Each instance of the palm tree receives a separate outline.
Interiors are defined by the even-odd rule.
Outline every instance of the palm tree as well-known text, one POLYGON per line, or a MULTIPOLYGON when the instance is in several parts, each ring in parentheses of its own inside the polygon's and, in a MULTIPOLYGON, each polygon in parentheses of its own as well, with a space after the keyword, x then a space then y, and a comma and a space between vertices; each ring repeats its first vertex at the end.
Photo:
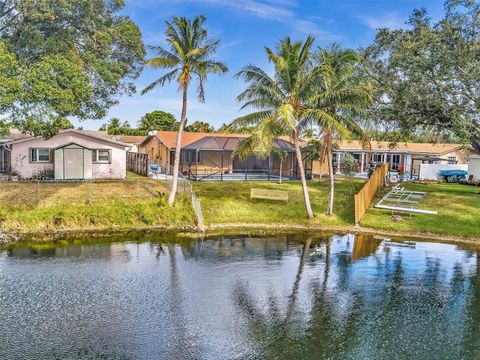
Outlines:
POLYGON ((328 165, 330 188, 327 215, 333 214, 334 189, 334 175, 332 150, 336 139, 341 138, 358 137, 365 143, 367 139, 365 133, 355 120, 353 115, 362 111, 371 103, 373 97, 371 84, 356 73, 357 67, 360 60, 358 55, 352 50, 343 50, 334 44, 330 49, 319 49, 314 57, 314 61, 321 70, 319 80, 318 93, 311 99, 314 103, 317 110, 315 120, 322 130, 321 139, 328 165))
POLYGON ((206 18, 201 15, 191 20, 184 17, 173 17, 171 21, 166 21, 166 39, 169 46, 169 50, 159 46, 150 47, 157 56, 147 60, 146 65, 154 69, 168 69, 169 71, 146 87, 141 93, 144 94, 158 86, 162 86, 176 79, 179 91, 183 93, 181 118, 177 136, 174 161, 172 188, 168 200, 169 205, 173 205, 177 190, 182 136, 186 121, 188 92, 189 86, 194 78, 198 81, 197 95, 200 102, 205 102, 204 89, 204 84, 209 73, 223 74, 229 70, 224 63, 212 59, 211 57, 219 46, 220 40, 209 40, 207 31, 203 26, 206 18))
POLYGON ((283 135, 290 136, 294 144, 298 169, 301 179, 305 208, 308 218, 313 217, 300 148, 299 137, 310 121, 311 112, 308 106, 308 100, 313 96, 317 79, 317 68, 311 66, 310 52, 314 39, 311 35, 303 42, 292 42, 288 36, 281 40, 274 51, 266 47, 266 53, 270 62, 275 65, 275 72, 273 76, 269 76, 265 71, 254 65, 248 65, 235 75, 250 84, 236 99, 244 103, 241 109, 250 108, 255 109, 254 112, 236 119, 230 126, 234 127, 246 128, 254 126, 252 134, 244 143, 244 149, 259 153, 269 153, 279 137, 283 135))

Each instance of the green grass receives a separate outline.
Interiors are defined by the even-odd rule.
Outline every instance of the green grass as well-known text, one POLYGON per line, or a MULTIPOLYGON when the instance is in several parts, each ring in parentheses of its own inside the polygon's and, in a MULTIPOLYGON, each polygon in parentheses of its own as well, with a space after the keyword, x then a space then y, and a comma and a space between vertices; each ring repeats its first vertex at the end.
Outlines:
POLYGON ((310 181, 308 185, 313 210, 315 214, 315 219, 309 221, 306 217, 301 186, 300 182, 296 181, 286 182, 279 184, 272 182, 198 182, 193 184, 193 188, 201 202, 205 224, 222 223, 253 223, 276 224, 320 224, 334 226, 352 225, 354 221, 353 196, 362 186, 365 181, 354 179, 348 181, 339 179, 336 184, 336 193, 334 205, 335 215, 327 217, 326 213, 329 186, 327 181, 310 181), (274 189, 288 191, 289 195, 288 203, 278 201, 258 200, 250 200, 250 188, 257 188, 274 189))
POLYGON ((106 181, 91 183, 21 183, 0 183, 0 230, 20 232, 63 230, 89 230, 113 228, 138 228, 152 226, 182 226, 194 224, 194 214, 189 196, 180 194, 173 209, 166 204, 166 194, 168 190, 164 183, 146 178, 139 178, 132 181, 106 181))
MULTIPOLYGON (((350 192, 351 185, 347 180, 337 179, 336 184, 336 191, 334 207, 335 215, 325 216, 328 196, 328 181, 312 181, 308 183, 310 195, 315 216, 313 220, 306 219, 300 182, 289 182, 279 185, 275 183, 255 182, 195 183, 194 188, 201 203, 206 224, 225 223, 245 223, 318 225, 331 226, 354 226, 354 204, 353 193, 361 188, 363 180, 353 180, 354 191, 350 192), (249 196, 251 187, 288 190, 290 199, 288 203, 264 200, 251 200, 249 196)), ((390 211, 372 208, 378 199, 373 200, 371 207, 361 221, 362 227, 391 231, 395 233, 428 233, 461 237, 480 238, 480 188, 456 184, 435 184, 425 185, 407 184, 406 189, 429 192, 420 208, 437 210, 439 215, 403 214, 403 221, 394 223, 390 211)))
MULTIPOLYGON (((437 210, 439 215, 415 214, 401 214, 403 221, 396 223, 392 221, 391 211, 376 209, 371 207, 361 221, 362 226, 376 229, 387 230, 397 232, 422 232, 462 237, 480 238, 480 188, 476 187, 457 184, 431 184, 427 185, 413 184, 407 184, 405 190, 420 191, 427 191, 427 196, 421 205, 421 209, 437 210)), ((382 196, 381 192, 378 196, 382 196)))

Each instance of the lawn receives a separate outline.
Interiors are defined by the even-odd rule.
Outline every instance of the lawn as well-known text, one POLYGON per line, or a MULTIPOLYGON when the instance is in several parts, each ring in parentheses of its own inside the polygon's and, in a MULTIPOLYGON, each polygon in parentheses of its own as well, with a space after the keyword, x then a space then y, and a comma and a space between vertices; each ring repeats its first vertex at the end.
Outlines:
POLYGON ((319 224, 333 226, 353 225, 354 219, 353 196, 362 186, 365 181, 356 179, 348 180, 338 179, 336 183, 336 193, 334 205, 336 215, 326 216, 329 186, 327 181, 312 181, 308 183, 311 202, 315 217, 312 221, 306 218, 301 185, 299 181, 291 181, 280 184, 273 182, 197 182, 193 184, 193 188, 201 202, 205 225, 216 223, 252 223, 275 224, 319 224), (250 200, 250 188, 257 188, 274 189, 288 191, 289 195, 288 203, 264 200, 250 200))
MULTIPOLYGON (((361 221, 361 226, 376 229, 387 230, 397 232, 422 232, 463 237, 480 238, 480 188, 476 187, 457 184, 448 184, 431 184, 427 185, 415 184, 409 184, 405 186, 406 190, 419 191, 427 191, 427 196, 421 205, 421 209, 438 210, 438 215, 414 214, 415 215, 401 214, 404 221, 396 222, 392 221, 391 211, 376 209, 371 207, 361 221)), ((378 196, 382 196, 381 192, 378 196)))
POLYGON ((102 181, 91 183, 21 183, 17 182, 5 183, 0 183, 0 230, 9 231, 43 231, 63 229, 76 230, 84 229, 133 228, 164 225, 177 226, 190 225, 194 224, 194 215, 189 196, 181 195, 173 210, 167 206, 165 193, 169 192, 164 183, 143 177, 130 177, 125 181, 102 181))
MULTIPOLYGON (((353 180, 354 191, 351 191, 352 183, 347 180, 336 179, 335 216, 325 216, 328 196, 328 181, 310 181, 308 185, 315 217, 313 220, 306 219, 300 182, 287 182, 281 185, 271 182, 250 182, 194 183, 194 189, 201 202, 206 225, 219 223, 232 224, 237 223, 321 225, 326 226, 354 226, 353 194, 360 189, 364 182, 360 180, 353 180), (262 188, 279 189, 288 191, 290 200, 286 203, 274 201, 250 199, 250 188, 262 188)), ((428 233, 461 237, 480 238, 480 188, 455 184, 437 184, 425 185, 407 184, 406 189, 429 192, 421 207, 438 211, 439 215, 429 215, 417 214, 413 215, 403 214, 403 222, 393 222, 391 211, 372 208, 377 198, 361 221, 362 227, 390 231, 396 233, 428 233)))

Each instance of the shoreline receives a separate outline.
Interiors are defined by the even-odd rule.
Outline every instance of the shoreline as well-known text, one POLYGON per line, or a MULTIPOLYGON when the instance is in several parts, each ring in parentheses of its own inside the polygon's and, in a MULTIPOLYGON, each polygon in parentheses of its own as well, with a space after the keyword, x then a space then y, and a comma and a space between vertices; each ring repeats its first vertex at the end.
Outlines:
POLYGON ((127 228, 71 229, 64 229, 36 232, 0 232, 0 245, 9 245, 28 241, 41 242, 55 241, 65 239, 78 239, 88 237, 93 239, 127 235, 130 234, 141 235, 161 233, 178 234, 195 238, 201 238, 206 236, 231 234, 229 235, 248 234, 273 235, 278 233, 299 232, 318 232, 335 234, 342 233, 365 234, 404 239, 408 238, 421 241, 430 241, 470 245, 480 245, 480 238, 469 238, 432 233, 414 232, 398 232, 364 227, 350 226, 333 226, 282 224, 244 223, 218 223, 205 226, 204 233, 197 226, 167 226, 163 225, 143 227, 127 228))

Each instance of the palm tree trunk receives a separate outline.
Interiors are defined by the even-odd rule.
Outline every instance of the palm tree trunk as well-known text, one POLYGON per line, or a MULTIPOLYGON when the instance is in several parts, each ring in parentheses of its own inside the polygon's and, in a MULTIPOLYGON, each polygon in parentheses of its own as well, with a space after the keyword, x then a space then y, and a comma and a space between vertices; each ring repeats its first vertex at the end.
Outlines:
POLYGON ((181 118, 179 128, 177 136, 174 161, 173 174, 173 179, 172 188, 169 196, 168 203, 171 207, 173 205, 177 191, 178 185, 178 177, 180 161, 181 149, 183 131, 185 126, 186 120, 187 103, 188 93, 188 86, 186 83, 183 87, 183 97, 181 118))
POLYGON ((334 179, 333 160, 331 144, 330 143, 328 144, 327 153, 328 168, 329 174, 329 183, 330 187, 329 192, 329 198, 328 202, 327 215, 333 215, 334 195, 334 185, 335 187, 334 179))
POLYGON ((302 186, 304 201, 305 208, 308 218, 311 219, 314 217, 310 201, 303 164, 298 138, 296 133, 294 133, 294 138, 295 152, 297 161, 297 165, 299 169, 302 186))

